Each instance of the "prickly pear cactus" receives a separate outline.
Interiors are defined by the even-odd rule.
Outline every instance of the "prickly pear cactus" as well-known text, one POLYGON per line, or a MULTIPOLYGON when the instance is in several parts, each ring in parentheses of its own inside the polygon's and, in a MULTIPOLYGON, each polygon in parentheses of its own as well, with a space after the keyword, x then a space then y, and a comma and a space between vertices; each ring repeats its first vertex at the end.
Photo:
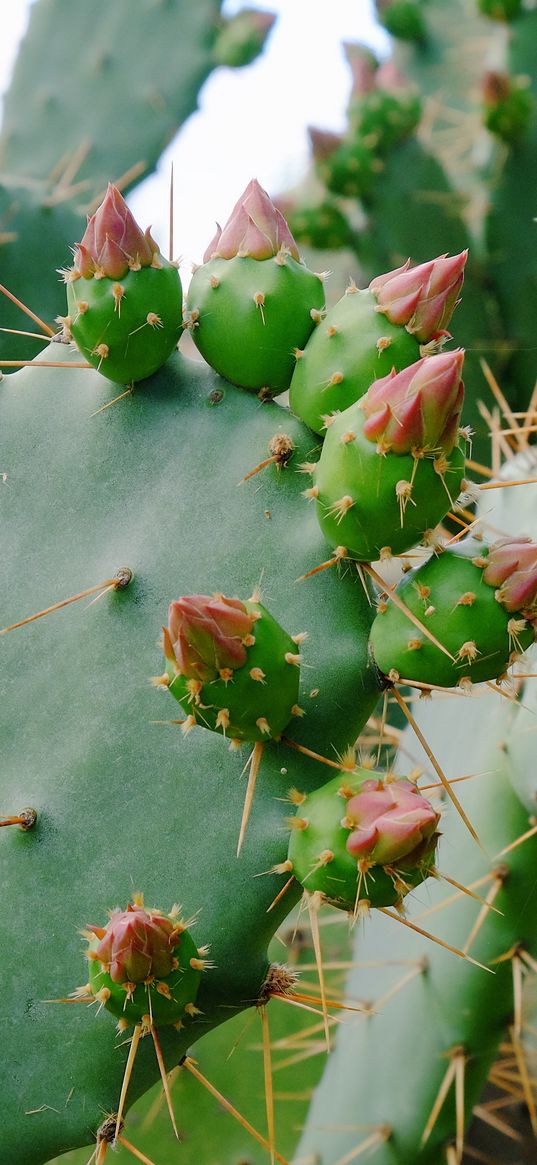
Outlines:
MULTIPOLYGON (((369 1141, 349 1144, 347 1102, 355 1074, 345 1063, 338 1137, 317 1136, 327 1122, 321 1083, 298 1153, 316 1152, 323 1165, 349 1160, 368 1149, 427 1165, 446 1149, 448 1165, 460 1165, 467 1108, 478 1097, 513 1009, 513 1048, 519 1050, 518 961, 533 966, 530 862, 536 843, 526 804, 504 779, 503 749, 496 748, 491 800, 476 783, 460 799, 443 767, 442 741, 432 750, 402 692, 392 635, 370 633, 382 625, 384 602, 424 636, 423 670, 401 679, 431 694, 430 644, 451 660, 461 649, 448 617, 470 592, 480 599, 469 683, 497 679, 533 637, 536 549, 521 530, 481 547, 470 559, 447 545, 443 519, 468 520, 467 428, 463 426, 462 350, 439 352, 462 281, 465 253, 374 276, 364 300, 420 357, 361 386, 353 403, 328 415, 325 439, 285 405, 266 399, 289 383, 298 351, 307 352, 323 325, 323 299, 311 308, 311 287, 324 296, 322 280, 306 270, 287 226, 258 184, 252 182, 216 243, 225 276, 207 294, 226 288, 208 365, 155 345, 145 275, 163 271, 149 234, 139 230, 111 190, 77 247, 62 330, 34 362, 3 382, 0 403, 6 510, 1 639, 9 687, 2 705, 4 869, 10 907, 2 923, 11 991, 6 999, 5 1151, 14 1165, 35 1165, 92 1141, 96 1165, 117 1145, 136 1155, 123 1131, 134 1099, 160 1078, 173 1131, 179 1132, 168 1074, 175 1067, 201 1078, 191 1051, 201 1037, 250 1005, 261 1015, 267 1131, 241 1125, 273 1160, 279 1159, 271 1096, 266 1008, 273 998, 318 1005, 317 1026, 331 1045, 321 926, 325 911, 404 925, 435 948, 409 956, 418 1011, 407 1009, 397 1072, 424 1015, 431 1017, 412 1075, 421 1109, 408 1118, 404 1088, 387 1110, 384 1089, 364 1111, 369 1141), (303 893, 309 912, 319 992, 298 994, 294 975, 268 956, 270 937, 303 893), (407 762, 381 769, 391 699, 410 724, 437 779, 420 786, 407 762), (411 915, 432 884, 445 878, 468 899, 460 922, 429 935, 411 915), (449 576, 439 602, 435 582, 396 588, 372 564, 425 549, 434 556, 421 568, 449 576), (244 294, 242 263, 256 266, 255 327, 236 330, 233 274, 244 294), (357 763, 355 745, 383 692, 375 762, 357 763), (298 313, 270 284, 288 264, 300 290, 298 313), (99 336, 84 333, 105 289, 108 301, 99 336), (436 637, 420 604, 433 594, 442 611, 436 637), (442 834, 462 857, 454 872, 444 874, 442 834), (225 380, 219 354, 229 339, 234 361, 225 380), (27 911, 37 884, 47 909, 27 911), (372 579, 385 596, 374 613, 372 579), (271 337, 269 367, 259 320, 271 337), (43 1051, 54 1060, 54 1072, 43 1073, 43 1051), (87 310, 80 311, 79 286, 87 286, 87 310), (261 358, 263 372, 241 376, 261 358), (132 299, 143 323, 126 313, 132 299), (140 344, 130 364, 133 330, 140 344)), ((379 1051, 390 1041, 373 1026, 375 1007, 361 1003, 362 1063, 369 1082, 385 1074, 379 1051)), ((184 324, 201 334, 212 315, 189 297, 184 324)), ((231 1113, 230 1102, 213 1088, 211 1095, 231 1113)), ((437 684, 454 687, 451 670, 437 684)))
MULTIPOLYGON (((3 812, 16 818, 22 805, 36 811, 33 829, 1 829, 4 877, 11 905, 2 925, 12 987, 4 999, 5 1054, 3 1150, 12 1163, 36 1164, 94 1138, 103 1113, 117 1111, 128 1048, 115 1034, 102 989, 117 990, 90 975, 89 986, 100 1012, 71 996, 89 975, 79 929, 106 928, 107 910, 123 911, 135 892, 164 914, 179 902, 197 950, 209 947, 209 963, 177 1029, 154 1014, 163 1061, 168 1069, 210 1028, 259 998, 268 967, 267 943, 276 925, 297 899, 298 889, 267 913, 283 882, 271 870, 287 857, 286 798, 291 784, 309 790, 326 780, 327 768, 315 755, 331 760, 351 744, 377 700, 380 681, 366 654, 372 610, 357 575, 327 572, 305 585, 296 582, 310 561, 321 561, 326 547, 314 513, 305 508, 299 466, 311 452, 312 433, 284 409, 233 386, 205 366, 175 354, 151 377, 126 390, 83 364, 72 345, 53 341, 31 365, 3 381, 1 397, 4 522, 2 650, 5 673, 13 678, 2 704, 3 812), (272 733, 262 731, 256 793, 240 856, 236 852, 247 780, 243 772, 253 746, 231 751, 222 735, 197 726, 186 738, 179 722, 188 718, 162 682, 161 628, 178 596, 220 593, 248 598, 258 587, 263 595, 249 606, 248 684, 271 718, 270 700, 283 703, 272 733), (281 651, 292 691, 276 671, 272 697, 268 683, 273 651, 281 651), (36 885, 43 905, 28 928, 12 924, 27 912, 36 885), (286 457, 267 456, 267 447, 284 434, 286 457), (43 1072, 43 1056, 55 1062, 54 1072, 43 1072)), ((127 1104, 159 1076, 151 1039, 142 1039, 134 1067, 127 1104)), ((224 690, 242 715, 239 684, 223 679, 224 690)), ((89 949, 104 959, 103 973, 112 975, 102 946, 89 949)), ((202 717, 206 694, 192 709, 202 717)))

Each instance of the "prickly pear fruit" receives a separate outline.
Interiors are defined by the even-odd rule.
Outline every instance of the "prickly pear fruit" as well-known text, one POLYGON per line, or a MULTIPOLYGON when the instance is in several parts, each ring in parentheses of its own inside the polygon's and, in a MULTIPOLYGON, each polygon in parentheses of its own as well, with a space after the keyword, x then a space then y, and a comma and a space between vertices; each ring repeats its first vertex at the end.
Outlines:
POLYGON ((63 273, 67 288, 68 315, 65 321, 80 351, 88 361, 105 376, 118 383, 132 383, 148 377, 165 362, 177 345, 182 329, 182 287, 177 267, 162 256, 148 229, 142 233, 118 189, 110 183, 104 201, 89 220, 81 242, 74 248, 74 265, 63 273))
POLYGON ((408 608, 445 648, 449 655, 445 654, 395 605, 382 599, 371 632, 370 643, 378 667, 387 675, 448 687, 501 678, 509 665, 534 641, 537 591, 537 545, 529 539, 503 539, 489 547, 475 538, 467 538, 436 555, 407 575, 397 588, 397 594, 408 608))
POLYGON ((491 18, 508 22, 516 19, 522 14, 523 8, 523 0, 478 0, 478 6, 480 11, 485 15, 491 18))
POLYGON ((333 149, 328 148, 331 136, 315 129, 310 129, 310 135, 317 176, 329 191, 342 197, 355 198, 366 201, 375 183, 375 179, 384 167, 384 163, 373 148, 360 139, 343 139, 338 141, 333 137, 333 149))
POLYGON ((186 323, 201 354, 215 370, 240 387, 256 390, 263 396, 273 395, 288 389, 294 366, 293 349, 304 346, 325 308, 323 280, 301 262, 296 244, 283 217, 254 178, 237 202, 224 229, 220 228, 204 254, 204 263, 195 270, 188 290, 186 323))
POLYGON ((535 100, 529 87, 527 78, 512 78, 507 74, 489 70, 483 78, 482 89, 484 108, 484 122, 487 129, 508 144, 515 143, 526 133, 535 109, 535 100))
POLYGON ((446 329, 458 299, 468 252, 452 257, 442 256, 411 268, 408 261, 403 267, 374 278, 367 289, 359 291, 353 283, 329 312, 303 351, 297 349, 295 370, 291 381, 289 398, 291 410, 320 435, 324 432, 327 416, 347 408, 361 397, 375 380, 413 364, 419 357, 439 350, 447 336, 446 329))
POLYGON ((215 60, 219 65, 235 68, 239 68, 250 64, 261 54, 276 19, 276 13, 249 8, 245 8, 223 22, 213 50, 215 60))
POLYGON ((459 494, 464 472, 464 438, 459 435, 459 421, 463 395, 461 376, 463 351, 424 357, 401 372, 375 382, 361 399, 331 421, 319 460, 312 470, 313 486, 304 493, 307 498, 315 498, 319 523, 328 540, 346 548, 348 556, 364 562, 375 560, 389 553, 401 553, 422 540, 446 514, 459 494))
POLYGON ((244 602, 220 596, 193 595, 170 603, 168 626, 163 629, 168 688, 188 714, 182 730, 186 731, 198 724, 238 741, 260 741, 278 738, 294 714, 299 714, 298 701, 300 656, 297 651, 297 639, 291 638, 255 597, 244 602))
POLYGON ((320 892, 327 902, 352 913, 362 903, 375 907, 388 906, 398 902, 430 873, 434 861, 439 815, 411 781, 404 778, 387 777, 359 768, 344 778, 338 776, 300 801, 295 818, 290 819, 291 833, 289 856, 294 875, 308 892, 320 892))
POLYGON ((182 1016, 192 1012, 205 962, 202 956, 207 951, 199 951, 180 915, 178 907, 174 907, 169 916, 158 910, 144 908, 141 897, 136 897, 124 911, 112 910, 106 927, 90 925, 83 933, 88 940, 89 984, 78 992, 90 994, 121 1020, 134 1024, 141 1023, 147 1015, 155 1025, 180 1024, 182 1016))
POLYGON ((426 26, 420 4, 413 0, 377 0, 377 6, 380 20, 382 24, 391 35, 400 39, 420 43, 426 39, 426 26))
MULTIPOLYGON (((371 82, 369 75, 365 77, 366 89, 362 89, 364 69, 363 64, 360 70, 360 78, 354 89, 348 108, 349 131, 365 144, 384 155, 415 130, 421 118, 422 108, 420 96, 390 60, 375 71, 371 82)), ((352 74, 356 77, 356 66, 352 74)))

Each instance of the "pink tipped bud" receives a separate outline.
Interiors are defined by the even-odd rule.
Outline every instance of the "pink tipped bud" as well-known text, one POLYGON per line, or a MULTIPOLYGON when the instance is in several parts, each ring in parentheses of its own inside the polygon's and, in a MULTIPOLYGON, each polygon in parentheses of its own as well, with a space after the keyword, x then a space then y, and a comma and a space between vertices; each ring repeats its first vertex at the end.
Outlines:
POLYGON ((490 548, 483 574, 483 578, 486 583, 497 588, 497 598, 507 611, 532 611, 536 603, 537 595, 537 544, 530 539, 521 537, 517 539, 502 538, 490 548))
POLYGON ((442 452, 447 456, 451 453, 457 439, 464 394, 464 388, 461 378, 464 352, 460 350, 454 352, 425 357, 397 373, 393 370, 391 374, 374 382, 359 403, 367 417, 362 430, 369 440, 377 442, 383 452, 408 453, 416 449, 442 452))
POLYGON ((357 97, 374 90, 376 83, 376 75, 378 64, 376 57, 366 46, 360 43, 343 42, 343 51, 351 70, 352 82, 351 97, 357 97))
POLYGON ((175 921, 156 911, 149 912, 140 907, 129 904, 127 910, 113 912, 103 934, 101 928, 89 927, 101 940, 95 951, 96 957, 109 968, 110 979, 118 983, 130 982, 139 983, 152 976, 160 978, 167 976, 175 966, 174 948, 178 945, 180 931, 175 921))
POLYGON ((391 93, 397 93, 406 92, 413 87, 408 78, 399 70, 392 57, 381 63, 376 74, 376 87, 391 93))
POLYGON ((321 162, 329 158, 339 147, 342 144, 343 136, 334 132, 321 130, 315 127, 308 127, 308 133, 315 162, 321 162))
POLYGON ((75 266, 83 277, 90 278, 97 269, 100 274, 113 279, 118 279, 125 275, 129 268, 150 266, 159 250, 148 229, 144 232, 140 229, 119 190, 109 183, 105 198, 95 213, 90 217, 82 239, 75 249, 75 266))
POLYGON ((410 781, 402 778, 389 783, 379 779, 366 780, 358 793, 346 802, 346 819, 355 826, 347 839, 346 848, 356 859, 366 859, 373 864, 391 865, 410 855, 435 834, 439 817, 428 800, 422 796, 410 781))
POLYGON ((402 267, 373 279, 369 286, 377 301, 378 308, 392 323, 402 325, 421 343, 427 343, 436 338, 444 332, 451 319, 463 281, 468 252, 464 251, 454 257, 442 256, 412 268, 409 261, 402 267))
POLYGON ((228 220, 223 229, 218 228, 217 233, 204 254, 204 263, 213 257, 228 259, 238 256, 261 260, 273 257, 283 248, 296 260, 300 259, 298 249, 284 218, 257 180, 252 179, 235 205, 228 220))
POLYGON ((174 601, 169 606, 168 627, 164 629, 164 651, 166 656, 174 665, 180 675, 205 682, 216 679, 222 669, 238 669, 246 663, 247 651, 243 641, 251 634, 255 619, 240 600, 217 596, 194 595, 174 601))

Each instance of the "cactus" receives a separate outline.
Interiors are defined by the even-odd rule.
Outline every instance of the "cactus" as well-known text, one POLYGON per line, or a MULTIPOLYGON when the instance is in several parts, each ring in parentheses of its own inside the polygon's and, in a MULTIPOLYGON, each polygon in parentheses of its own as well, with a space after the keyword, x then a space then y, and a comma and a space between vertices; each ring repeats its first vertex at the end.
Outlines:
MULTIPOLYGON (((194 362, 176 351, 177 314, 164 344, 146 320, 157 313, 145 276, 167 275, 176 307, 181 288, 174 264, 160 261, 149 232, 141 232, 112 188, 88 225, 77 223, 62 329, 37 359, 3 382, 0 400, 5 500, 3 661, 10 683, 2 703, 4 930, 6 964, 3 1151, 15 1165, 36 1165, 81 1146, 94 1165, 103 1165, 109 1148, 160 1165, 152 1146, 133 1146, 135 1100, 156 1082, 165 1096, 170 1138, 180 1133, 183 1102, 197 1106, 184 1082, 204 1083, 204 1062, 220 1059, 202 1118, 212 1125, 217 1105, 238 1121, 234 1135, 182 1146, 199 1165, 217 1151, 222 1161, 279 1159, 293 1152, 299 1135, 290 1118, 274 1112, 268 1009, 295 1003, 316 1009, 316 1065, 307 1072, 307 1088, 320 1081, 308 1116, 297 1088, 303 1132, 295 1158, 340 1165, 368 1152, 377 1164, 462 1165, 465 1131, 502 1041, 508 1036, 518 1068, 509 1081, 537 1124, 522 1040, 521 980, 536 967, 533 870, 536 851, 531 724, 524 703, 535 698, 518 657, 535 636, 535 542, 523 486, 507 491, 521 500, 491 515, 487 496, 466 479, 473 462, 462 406, 462 349, 440 351, 461 286, 467 241, 444 240, 411 265, 402 254, 372 270, 368 288, 343 299, 363 306, 366 336, 351 327, 344 338, 345 368, 364 362, 353 400, 332 401, 319 426, 271 397, 307 368, 324 328, 324 281, 304 267, 289 227, 253 179, 192 279, 184 319, 206 360, 194 362), (244 1008, 258 1012, 265 1097, 241 1117, 227 1091, 221 1038, 238 1039, 244 1008), (275 954, 272 936, 304 892, 319 985, 303 987, 275 954), (332 971, 322 964, 332 940, 336 966, 349 961, 339 915, 349 913, 360 945, 346 993, 344 1022, 323 1076, 319 1044, 332 1048, 332 971), (387 329, 407 354, 400 368, 377 367, 387 329), (504 672, 514 664, 523 703, 503 696, 504 672), (496 691, 455 693, 460 661, 470 682, 496 691), (416 911, 429 901, 443 910, 428 931, 416 911), (433 698, 413 709, 401 684, 433 698), (401 553, 404 578, 396 587, 389 558, 401 553), (465 539, 450 539, 443 521, 462 522, 465 539), (249 318, 236 327, 245 284, 249 318), (426 777, 413 771, 418 739, 426 777), (296 291, 297 312, 290 310, 287 275, 296 291), (408 569, 413 554, 429 557, 414 573, 408 569), (223 291, 216 319, 205 305, 223 291), (414 672, 403 657, 410 633, 414 672), (450 910, 443 881, 458 893, 450 910), (467 507, 480 501, 477 529, 467 507), (100 332, 85 331, 95 311, 100 332)), ((377 136, 382 172, 373 174, 371 208, 394 197, 390 183, 410 156, 431 173, 430 158, 414 140, 402 106, 387 100, 354 108, 355 126, 377 136), (393 139, 384 124, 397 106, 393 139)), ((521 422, 499 390, 512 440, 528 462, 534 403, 521 422)), ((361 61, 363 85, 378 85, 376 64, 361 61)), ((533 478, 533 471, 512 460, 513 476, 533 478)), ((275 1028, 294 1041, 296 1018, 275 1028)), ((426 55, 434 39, 428 26, 418 48, 426 55)), ((472 273, 461 304, 477 294, 472 273)))
MULTIPOLYGON (((266 975, 268 938, 299 892, 266 914, 282 883, 278 874, 257 877, 286 858, 285 799, 290 783, 309 790, 325 779, 325 766, 297 750, 305 747, 330 759, 350 745, 378 698, 378 677, 366 658, 371 609, 358 578, 325 574, 311 586, 294 581, 325 550, 314 514, 305 514, 297 465, 309 455, 312 434, 286 411, 228 384, 206 367, 176 354, 159 371, 117 401, 114 387, 61 341, 3 383, 1 403, 9 514, 4 562, 4 666, 19 675, 2 707, 6 815, 25 803, 37 811, 33 830, 3 829, 5 873, 12 910, 19 916, 35 883, 48 902, 30 929, 8 935, 14 990, 8 1001, 6 1059, 24 1061, 25 1088, 9 1073, 2 1145, 13 1162, 36 1163, 92 1138, 104 1112, 117 1109, 126 1047, 114 1047, 113 1026, 79 1006, 44 1002, 68 995, 85 974, 76 928, 100 923, 108 909, 131 898, 133 882, 151 904, 178 901, 210 947, 215 968, 204 976, 194 1004, 201 1013, 185 1018, 183 1030, 158 1029, 165 1065, 176 1064, 197 1036, 258 997, 266 975), (261 581, 272 615, 292 632, 308 632, 299 698, 304 715, 293 718, 283 741, 267 740, 253 814, 239 860, 235 855, 243 795, 242 760, 216 734, 196 729, 184 740, 172 709, 148 681, 163 666, 158 632, 176 595, 222 589, 240 595, 261 581), (238 486, 282 431, 292 440, 292 460, 269 464, 255 479, 238 486), (53 1080, 40 1072, 42 1052, 54 1047, 63 1049, 53 1080), (19 665, 26 642, 32 662, 29 673, 19 665), (26 569, 30 543, 37 570, 26 569), (21 714, 25 760, 20 766, 21 714), (221 471, 213 472, 210 459, 218 457, 221 471), (44 957, 35 963, 36 944, 44 957)), ((129 1089, 129 1104, 157 1075, 155 1058, 142 1040, 129 1089)), ((299 669, 287 664, 295 685, 299 669)))

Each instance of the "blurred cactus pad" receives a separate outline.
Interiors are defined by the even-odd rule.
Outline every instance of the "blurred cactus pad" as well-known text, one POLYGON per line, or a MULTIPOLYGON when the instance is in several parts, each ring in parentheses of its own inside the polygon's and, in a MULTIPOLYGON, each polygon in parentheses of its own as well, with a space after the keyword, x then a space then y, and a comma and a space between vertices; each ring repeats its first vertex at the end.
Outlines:
POLYGON ((364 1158, 377 1165, 531 1164, 537 1139, 535 663, 537 612, 534 189, 536 133, 532 103, 536 12, 525 4, 379 3, 379 17, 394 38, 393 58, 381 63, 358 44, 345 47, 354 85, 344 134, 313 132, 317 175, 289 200, 271 197, 253 177, 201 257, 185 295, 176 263, 134 218, 121 194, 152 168, 215 63, 240 67, 260 52, 274 22, 246 9, 227 22, 216 2, 89 6, 36 0, 8 96, 0 145, 5 304, 5 332, 0 399, 2 742, 0 825, 4 894, 0 1158, 12 1165, 170 1165, 349 1165, 364 1158), (317 206, 352 260, 348 290, 331 285, 317 206))

